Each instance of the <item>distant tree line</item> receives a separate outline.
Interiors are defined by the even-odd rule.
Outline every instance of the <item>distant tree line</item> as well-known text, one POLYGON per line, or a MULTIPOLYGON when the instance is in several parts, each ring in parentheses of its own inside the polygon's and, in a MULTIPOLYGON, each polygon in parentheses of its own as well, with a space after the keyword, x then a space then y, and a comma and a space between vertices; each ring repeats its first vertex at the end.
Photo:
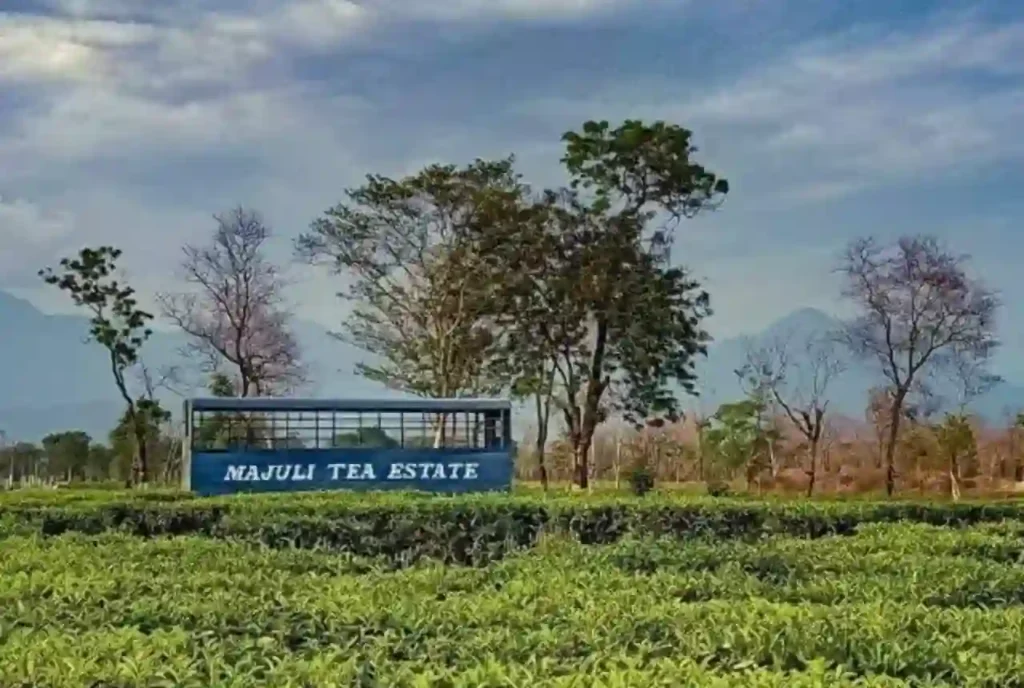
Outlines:
MULTIPOLYGON (((730 184, 699 162, 691 131, 677 124, 628 120, 617 126, 591 120, 563 136, 565 185, 534 189, 516 170, 515 157, 474 161, 466 165, 435 164, 399 179, 372 173, 293 240, 297 261, 326 268, 339 278, 339 295, 350 308, 335 336, 368 352, 357 373, 395 389, 426 397, 458 397, 505 394, 530 404, 534 427, 531 457, 538 480, 547 485, 551 439, 567 451, 572 481, 586 488, 594 472, 591 457, 597 429, 617 420, 637 430, 672 427, 682 420, 682 395, 697 393, 695 364, 711 339, 704 326, 711 311, 710 296, 690 270, 672 259, 676 235, 685 221, 722 206, 730 184)), ((837 266, 857 315, 840 331, 751 352, 739 375, 748 397, 697 421, 700 449, 692 452, 702 467, 751 477, 778 475, 782 422, 803 439, 800 467, 813 493, 828 422, 828 385, 842 370, 845 353, 873 361, 888 382, 880 413, 886 420, 881 456, 886 488, 891 494, 898 480, 897 454, 910 411, 933 399, 932 384, 941 375, 961 381, 963 402, 945 420, 950 447, 963 435, 967 401, 998 381, 985 371, 995 347, 996 296, 968 274, 966 257, 955 255, 930 236, 910 236, 887 246, 869 238, 850 243, 837 266)), ((240 207, 219 216, 209 245, 183 247, 183 292, 158 295, 161 313, 188 337, 187 364, 160 377, 166 385, 201 385, 227 397, 284 394, 301 389, 307 376, 291 326, 282 271, 265 253, 271 233, 258 212, 240 207)), ((134 445, 127 480, 135 485, 153 479, 161 469, 147 433, 168 417, 151 391, 135 389, 127 373, 140 367, 153 315, 138 308, 134 291, 117 278, 118 248, 88 248, 40 274, 90 313, 91 337, 108 351, 114 384, 125 402, 124 432, 134 445)), ((953 477, 963 468, 951 457, 948 469, 953 477)))

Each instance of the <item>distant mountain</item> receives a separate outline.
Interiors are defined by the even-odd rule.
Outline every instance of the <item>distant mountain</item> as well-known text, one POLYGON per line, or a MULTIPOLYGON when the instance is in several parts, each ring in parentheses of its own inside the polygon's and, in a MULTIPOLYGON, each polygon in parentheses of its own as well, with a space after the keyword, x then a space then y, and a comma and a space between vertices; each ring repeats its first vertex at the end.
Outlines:
MULTIPOLYGON (((84 316, 44 314, 24 300, 0 290, 0 430, 5 430, 9 439, 36 441, 48 433, 72 428, 85 430, 96 438, 104 438, 123 412, 123 406, 109 371, 109 364, 101 347, 87 340, 88 322, 84 316)), ((361 354, 331 336, 322 326, 306 321, 297 321, 294 326, 307 361, 310 383, 305 393, 311 396, 388 396, 394 393, 353 374, 352 369, 361 354)), ((157 330, 143 348, 144 362, 153 370, 183 362, 179 352, 186 340, 180 334, 157 330)), ((168 408, 177 413, 182 399, 165 390, 158 395, 168 408)))
MULTIPOLYGON (((123 410, 101 347, 85 341, 88 320, 78 315, 45 315, 27 302, 0 290, 0 426, 10 438, 36 441, 49 432, 75 428, 87 431, 96 438, 105 438, 123 410)), ((721 402, 736 399, 741 393, 734 371, 744 364, 747 345, 762 346, 778 336, 799 336, 836 328, 840 324, 826 313, 813 309, 802 309, 789 314, 763 331, 749 337, 725 338, 712 344, 708 358, 698 364, 701 393, 699 400, 687 399, 687 405, 711 411, 721 402)), ((353 374, 353 366, 366 355, 330 336, 321 325, 300 320, 294 324, 309 370, 310 384, 304 395, 326 397, 382 397, 396 394, 353 374)), ((837 380, 829 392, 835 412, 861 419, 868 391, 878 377, 870 370, 859 364, 837 380)), ((1024 408, 1024 387, 1005 382, 975 404, 977 411, 994 422, 1000 420, 1006 409, 1024 408)), ((154 369, 180 362, 178 352, 185 340, 176 333, 156 331, 144 348, 144 360, 154 369)), ((180 408, 181 399, 166 391, 160 397, 172 411, 180 408)), ((529 423, 528 414, 523 413, 522 422, 529 423)))

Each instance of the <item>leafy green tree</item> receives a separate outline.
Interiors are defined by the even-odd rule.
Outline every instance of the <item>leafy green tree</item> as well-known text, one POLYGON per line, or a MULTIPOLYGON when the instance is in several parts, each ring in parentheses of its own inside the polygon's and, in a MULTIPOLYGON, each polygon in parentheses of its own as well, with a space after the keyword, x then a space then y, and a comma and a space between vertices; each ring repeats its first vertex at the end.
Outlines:
POLYGON ((59 273, 47 267, 39 272, 44 281, 69 294, 77 306, 85 308, 90 314, 90 337, 107 350, 110 367, 117 389, 126 405, 126 416, 132 419, 131 426, 136 428, 135 443, 130 482, 136 485, 146 481, 148 472, 148 458, 144 422, 135 422, 140 413, 139 402, 129 391, 126 380, 126 372, 138 362, 140 350, 152 332, 148 325, 154 316, 138 307, 134 289, 120 283, 115 276, 117 269, 116 263, 122 252, 110 246, 95 248, 83 248, 77 257, 61 259, 59 273))
MULTIPOLYGON (((218 448, 227 448, 229 441, 229 432, 232 421, 231 417, 223 413, 219 413, 210 417, 205 418, 193 428, 194 440, 196 447, 209 449, 218 448)), ((228 398, 236 396, 236 386, 231 377, 221 372, 216 372, 211 375, 208 388, 213 397, 228 398)), ((241 418, 236 418, 233 422, 240 422, 241 418)))
POLYGON ((134 413, 125 412, 116 427, 111 431, 109 439, 114 461, 113 465, 120 476, 133 472, 132 461, 137 443, 141 442, 145 449, 146 454, 151 460, 152 475, 159 475, 169 459, 172 443, 163 431, 163 424, 170 420, 171 414, 160 406, 159 401, 143 398, 135 401, 134 413))
POLYGON ((472 229, 479 225, 494 197, 521 195, 523 187, 510 159, 495 161, 478 160, 468 166, 432 165, 413 175, 397 180, 370 174, 365 185, 346 191, 347 200, 328 210, 296 242, 296 255, 305 262, 326 265, 346 280, 341 296, 355 304, 341 332, 334 336, 372 354, 377 361, 356 365, 357 373, 393 388, 426 397, 455 397, 496 393, 504 384, 488 375, 487 361, 492 355, 494 335, 491 323, 490 275, 480 270, 480 254, 472 229))
POLYGON ((505 198, 489 208, 505 222, 489 217, 483 229, 494 232, 482 253, 489 258, 501 313, 515 320, 503 333, 503 358, 511 368, 510 378, 532 390, 544 389, 551 374, 559 387, 553 401, 563 416, 573 450, 575 479, 585 488, 588 481, 588 454, 597 425, 615 411, 639 427, 652 416, 672 420, 679 416, 676 386, 694 391, 694 359, 703 353, 708 336, 700 324, 710 312, 708 296, 686 270, 669 264, 674 225, 681 219, 718 205, 728 191, 728 184, 695 162, 690 132, 678 125, 627 121, 614 129, 606 122, 585 122, 581 132, 565 133, 566 152, 562 160, 571 178, 570 188, 546 192, 527 207, 505 198))
POLYGON ((43 438, 42 447, 49 460, 48 468, 52 476, 62 476, 69 480, 85 478, 88 471, 91 437, 84 431, 66 431, 58 433, 52 433, 43 438))
POLYGON ((89 450, 87 466, 87 478, 97 480, 110 478, 115 462, 115 455, 113 450, 109 446, 95 442, 89 445, 89 450))
POLYGON ((748 467, 763 441, 764 434, 759 424, 761 410, 758 402, 752 399, 745 399, 737 402, 722 404, 709 421, 707 429, 703 433, 703 443, 707 453, 713 462, 718 474, 716 478, 723 478, 722 473, 730 477, 738 470, 748 467))
POLYGON ((384 448, 392 448, 397 447, 399 443, 382 429, 375 427, 365 427, 352 432, 340 433, 335 437, 334 447, 361 447, 384 448))
POLYGON ((960 481, 962 480, 965 464, 971 464, 976 461, 978 448, 975 433, 965 413, 951 413, 946 415, 943 423, 936 428, 936 437, 941 451, 947 462, 947 468, 950 480, 950 487, 951 495, 955 501, 960 498, 960 481))
POLYGON ((7 483, 12 485, 29 477, 39 475, 39 471, 44 455, 43 450, 34 443, 26 442, 17 442, 11 445, 5 446, 0 454, 0 465, 4 466, 7 483))

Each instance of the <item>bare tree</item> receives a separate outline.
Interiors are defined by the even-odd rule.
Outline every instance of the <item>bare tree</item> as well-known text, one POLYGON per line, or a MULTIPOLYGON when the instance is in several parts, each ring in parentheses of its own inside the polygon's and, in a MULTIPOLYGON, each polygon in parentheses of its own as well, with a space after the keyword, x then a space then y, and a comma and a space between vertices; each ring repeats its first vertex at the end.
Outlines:
POLYGON ((837 355, 834 338, 828 333, 807 336, 798 346, 797 356, 803 363, 794 366, 792 352, 795 347, 791 340, 780 338, 764 347, 748 349, 746 365, 741 370, 741 378, 746 378, 752 387, 771 397, 807 441, 808 453, 808 497, 813 494, 817 473, 818 456, 825 427, 828 402, 826 395, 828 387, 846 367, 837 355))
POLYGON ((278 269, 265 255, 265 246, 272 233, 257 212, 240 207, 214 217, 217 226, 210 244, 204 247, 187 245, 183 248, 184 258, 181 266, 185 282, 193 288, 190 292, 158 295, 164 315, 181 329, 189 338, 186 354, 199 362, 200 371, 207 374, 222 371, 225 365, 232 369, 238 396, 262 396, 290 391, 301 385, 305 380, 299 345, 290 328, 290 316, 283 301, 284 280, 278 269))
POLYGON ((837 271, 845 278, 844 296, 856 305, 860 313, 846 324, 842 334, 843 343, 857 356, 877 363, 892 389, 885 460, 887 494, 892 495, 895 484, 894 458, 904 403, 915 385, 935 369, 948 370, 966 360, 983 365, 989 360, 998 343, 994 336, 998 298, 980 282, 969 277, 966 272, 967 257, 950 253, 932 236, 901 237, 893 246, 884 246, 869 238, 852 241, 842 257, 837 271))

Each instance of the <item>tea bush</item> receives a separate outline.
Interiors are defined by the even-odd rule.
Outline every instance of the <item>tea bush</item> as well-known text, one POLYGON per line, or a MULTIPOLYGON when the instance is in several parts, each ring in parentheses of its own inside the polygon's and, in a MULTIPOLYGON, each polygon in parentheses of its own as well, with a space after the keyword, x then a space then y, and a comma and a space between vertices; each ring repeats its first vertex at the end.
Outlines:
POLYGON ((691 538, 711 535, 726 539, 756 539, 773 533, 812 538, 852 534, 860 524, 903 521, 961 527, 1006 519, 1024 519, 1024 502, 948 504, 867 502, 831 503, 766 503, 720 498, 683 498, 651 494, 644 497, 561 497, 496 495, 449 497, 409 494, 381 494, 321 493, 301 495, 260 495, 199 499, 173 493, 89 493, 82 491, 60 495, 0 496, 0 535, 126 532, 142 537, 194 535, 240 539, 276 547, 327 548, 363 556, 384 557, 401 566, 427 557, 448 563, 485 565, 515 551, 533 547, 543 534, 570 534, 584 544, 610 544, 629 534, 691 538))
POLYGON ((957 528, 913 522, 861 524, 854 534, 813 539, 777 533, 751 538, 719 539, 712 530, 687 538, 627 533, 611 544, 587 545, 566 533, 544 533, 532 548, 481 567, 448 566, 427 559, 395 571, 390 552, 364 556, 338 550, 267 546, 231 535, 139 536, 113 527, 98 533, 9 534, 0 547, 0 686, 113 686, 637 686, 808 687, 985 686, 1007 688, 1024 685, 1022 521, 1010 520, 957 528))

